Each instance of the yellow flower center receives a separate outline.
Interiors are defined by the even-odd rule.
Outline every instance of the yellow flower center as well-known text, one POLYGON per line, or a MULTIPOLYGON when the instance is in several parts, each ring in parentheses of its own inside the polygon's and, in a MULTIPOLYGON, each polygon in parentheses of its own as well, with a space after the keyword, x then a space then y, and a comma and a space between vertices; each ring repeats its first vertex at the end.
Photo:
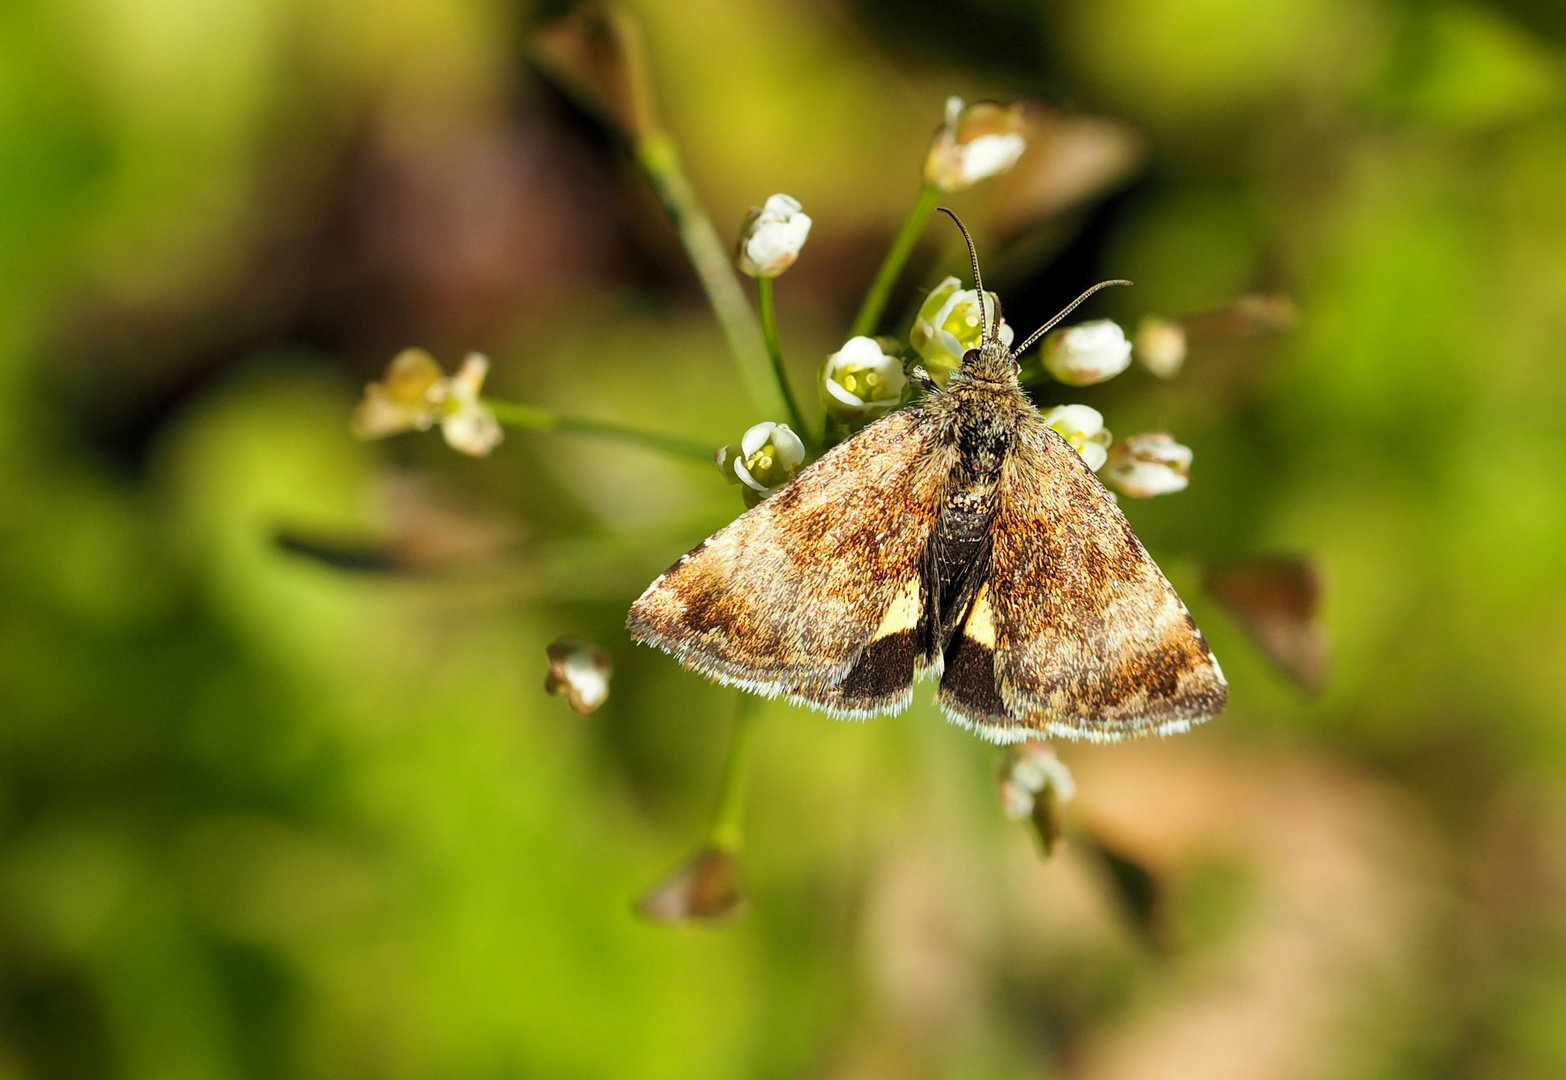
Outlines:
POLYGON ((970 302, 956 307, 941 328, 954 335, 965 348, 977 347, 981 333, 981 321, 977 304, 970 302))
POLYGON ((852 365, 841 368, 831 377, 848 392, 866 401, 873 400, 877 388, 883 385, 885 381, 877 371, 852 365))

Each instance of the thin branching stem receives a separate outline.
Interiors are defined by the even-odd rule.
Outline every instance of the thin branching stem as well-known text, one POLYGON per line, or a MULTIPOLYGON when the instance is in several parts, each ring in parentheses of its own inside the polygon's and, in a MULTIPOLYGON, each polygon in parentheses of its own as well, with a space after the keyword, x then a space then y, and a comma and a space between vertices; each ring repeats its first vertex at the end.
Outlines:
POLYGON ((940 198, 940 190, 928 184, 922 188, 919 196, 888 251, 854 320, 849 337, 874 335, 891 293, 917 241, 924 229, 940 198))
POLYGON ((815 449, 815 441, 806 427, 802 413, 789 385, 777 331, 772 278, 758 277, 756 281, 757 305, 763 334, 777 384, 785 403, 790 425, 811 449, 815 449))
POLYGON ((724 333, 743 382, 755 405, 765 417, 784 416, 787 404, 773 372, 758 320, 746 298, 739 277, 719 236, 683 169, 676 146, 665 131, 655 129, 634 142, 635 156, 671 217, 724 333))
POLYGON ((757 719, 756 700, 752 694, 741 691, 736 706, 734 724, 721 794, 708 839, 711 847, 736 855, 743 846, 743 819, 754 733, 757 719))
POLYGON ((483 402, 502 424, 542 431, 556 431, 591 435, 639 445, 675 455, 711 463, 714 459, 714 447, 682 438, 626 427, 612 422, 566 417, 540 407, 514 402, 485 398, 483 402))

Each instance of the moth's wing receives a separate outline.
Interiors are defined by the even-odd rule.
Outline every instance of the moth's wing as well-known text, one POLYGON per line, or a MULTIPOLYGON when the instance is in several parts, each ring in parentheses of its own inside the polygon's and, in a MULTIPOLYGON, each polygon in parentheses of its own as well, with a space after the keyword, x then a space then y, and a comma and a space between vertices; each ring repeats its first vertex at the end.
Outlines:
POLYGON ((1008 742, 1046 735, 1105 741, 1134 735, 1178 732, 1223 710, 1228 691, 1219 666, 1180 599, 1145 550, 1111 496, 1075 450, 1046 425, 1032 418, 1022 426, 1001 476, 988 574, 948 652, 939 696, 949 715, 995 741, 1008 742))
POLYGON ((935 425, 920 408, 910 408, 888 415, 832 449, 789 484, 698 546, 652 583, 631 608, 628 625, 635 641, 654 644, 708 677, 770 696, 782 695, 837 714, 861 716, 903 708, 911 694, 922 600, 919 578, 920 556, 942 498, 948 471, 935 425))

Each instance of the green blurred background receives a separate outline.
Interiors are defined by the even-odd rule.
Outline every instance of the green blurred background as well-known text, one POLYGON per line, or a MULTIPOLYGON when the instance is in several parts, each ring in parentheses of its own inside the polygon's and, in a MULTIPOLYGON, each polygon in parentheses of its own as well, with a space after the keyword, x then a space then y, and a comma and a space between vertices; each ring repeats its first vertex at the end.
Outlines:
MULTIPOLYGON (((1194 354, 1170 384, 1138 371, 1083 394, 1121 434, 1166 425, 1196 450, 1191 490, 1127 509, 1214 642, 1234 689, 1224 717, 1175 741, 1062 751, 1082 787, 1070 818, 1119 854, 1108 863, 1081 841, 1047 864, 994 797, 994 749, 941 721, 923 693, 907 715, 850 725, 779 705, 763 709, 745 863, 754 911, 725 929, 676 930, 637 921, 630 904, 700 837, 718 785, 734 698, 625 639, 624 608, 654 574, 740 508, 716 471, 614 444, 518 431, 482 462, 453 455, 434 435, 359 445, 347 431, 358 388, 404 345, 491 355, 495 394, 723 444, 755 421, 670 226, 620 146, 526 62, 528 35, 564 7, 463 0, 10 0, 0 23, 0 1077, 825 1077, 1549 1077, 1566 1075, 1566 78, 1566 7, 1543 0, 1425 3, 1408 0, 638 0, 664 115, 726 241, 748 207, 786 190, 816 219, 801 262, 777 283, 784 339, 800 387, 833 348, 917 187, 922 158, 947 93, 1042 100, 1122 121, 1144 149, 1140 166, 1098 197, 1021 231, 1004 229, 1001 182, 955 196, 1022 331, 1098 277, 1133 277, 1097 313, 1189 315, 1256 289, 1288 292, 1302 316, 1289 336, 1194 354), (1307 551, 1324 567, 1334 664, 1324 695, 1303 700, 1196 585, 1212 560, 1307 551), (609 704, 584 721, 541 692, 544 644, 567 631, 603 642, 619 667, 609 704), (419 570, 337 568, 277 545, 279 533, 413 550, 419 570)), ((916 257, 893 309, 960 262, 940 221, 916 257)))

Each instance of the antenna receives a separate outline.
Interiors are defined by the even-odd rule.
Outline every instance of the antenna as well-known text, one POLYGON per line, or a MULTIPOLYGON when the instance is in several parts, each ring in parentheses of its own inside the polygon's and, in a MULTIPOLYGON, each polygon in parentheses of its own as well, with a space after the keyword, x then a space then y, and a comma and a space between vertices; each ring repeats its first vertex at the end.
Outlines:
POLYGON ((1129 286, 1133 284, 1130 280, 1116 279, 1099 282, 1085 291, 1061 311, 1027 338, 1022 344, 1010 353, 1013 361, 1042 336, 1054 327, 1072 311, 1092 295, 1103 288, 1120 285, 1129 286))
MULTIPOLYGON (((951 209, 939 207, 940 212, 947 214, 952 219, 964 236, 969 252, 981 316, 981 341, 988 341, 990 337, 986 315, 986 296, 980 275, 979 264, 974 243, 968 231, 958 216, 951 209)), ((996 324, 997 337, 999 320, 997 317, 996 324)))

